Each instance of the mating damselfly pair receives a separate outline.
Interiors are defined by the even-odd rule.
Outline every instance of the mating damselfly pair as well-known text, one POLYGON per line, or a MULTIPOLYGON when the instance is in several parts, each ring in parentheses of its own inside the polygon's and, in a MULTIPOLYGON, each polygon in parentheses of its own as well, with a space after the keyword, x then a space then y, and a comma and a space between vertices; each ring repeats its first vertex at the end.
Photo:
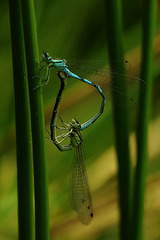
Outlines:
POLYGON ((90 192, 85 164, 84 152, 82 146, 82 137, 80 132, 94 123, 103 112, 104 106, 107 99, 112 100, 120 106, 126 105, 126 102, 129 108, 135 107, 136 103, 134 98, 135 94, 139 89, 144 82, 144 81, 138 78, 132 76, 125 75, 123 71, 128 65, 127 61, 122 62, 120 61, 114 62, 119 65, 118 68, 120 71, 122 68, 122 72, 118 72, 113 70, 113 68, 106 66, 103 62, 99 62, 94 65, 92 61, 91 64, 80 65, 80 61, 67 61, 63 59, 54 59, 47 54, 49 53, 43 52, 41 59, 41 63, 45 63, 44 64, 41 69, 46 69, 46 75, 43 81, 43 85, 48 83, 50 76, 50 72, 51 68, 55 68, 59 71, 58 75, 61 81, 61 85, 57 97, 52 115, 50 126, 50 135, 51 139, 60 151, 67 151, 75 148, 75 155, 72 168, 71 175, 70 187, 71 191, 71 197, 72 205, 78 216, 80 220, 84 225, 88 225, 91 221, 93 217, 93 212, 92 201, 90 192), (62 121, 62 127, 59 127, 56 125, 57 117, 59 110, 59 106, 62 94, 65 87, 65 82, 66 78, 72 78, 77 79, 85 83, 90 85, 95 88, 102 98, 102 101, 99 112, 93 117, 81 125, 76 119, 72 119, 72 120, 68 125, 62 121), (123 92, 123 85, 125 82, 125 77, 127 76, 127 86, 126 93, 123 92), (67 139, 71 139, 68 145, 63 145, 63 142, 67 139), (56 137, 56 129, 59 131, 60 135, 56 137), (66 131, 66 133, 62 133, 62 130, 66 131), (63 76, 59 73, 61 72, 64 74, 63 76))

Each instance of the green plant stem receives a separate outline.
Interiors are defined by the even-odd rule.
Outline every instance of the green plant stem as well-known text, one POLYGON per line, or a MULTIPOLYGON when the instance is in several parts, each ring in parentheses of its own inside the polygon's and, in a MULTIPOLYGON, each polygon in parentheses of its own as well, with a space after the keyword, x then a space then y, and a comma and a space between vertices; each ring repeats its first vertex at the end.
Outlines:
POLYGON ((10 19, 12 48, 14 83, 15 106, 16 128, 16 139, 17 161, 17 172, 18 194, 18 222, 19 236, 19 240, 34 240, 33 231, 33 174, 32 155, 31 134, 30 117, 29 98, 28 85, 26 80, 27 78, 25 56, 24 42, 23 33, 22 18, 21 11, 20 0, 9 0, 10 19))
POLYGON ((40 81, 39 77, 34 77, 40 75, 39 70, 39 60, 37 39, 37 35, 35 17, 33 0, 21 0, 22 10, 23 23, 24 33, 25 45, 27 64, 27 69, 29 86, 30 100, 31 117, 32 133, 33 149, 34 169, 34 175, 35 197, 35 222, 36 226, 35 232, 37 240, 49 240, 49 215, 48 192, 48 183, 47 164, 46 160, 45 139, 45 134, 44 115, 43 104, 42 91, 40 87, 34 90, 34 86, 40 85, 40 81))
MULTIPOLYGON (((127 111, 126 107, 120 109, 115 103, 113 106, 115 126, 115 132, 116 148, 118 160, 118 172, 119 190, 120 200, 119 204, 120 208, 120 229, 121 239, 128 240, 129 232, 131 204, 130 205, 131 197, 131 166, 129 148, 128 120, 127 111)), ((106 3, 106 12, 107 20, 106 18, 107 26, 107 34, 108 44, 109 56, 111 60, 119 59, 123 60, 122 32, 121 3, 119 0, 111 0, 113 1, 108 0, 106 3)), ((112 68, 118 72, 119 71, 118 67, 114 61, 110 61, 112 62, 112 68)), ((122 62, 121 69, 125 70, 122 62)), ((125 92, 125 87, 121 90, 125 92)), ((125 77, 123 86, 125 86, 125 77)), ((114 78, 112 83, 114 86, 114 78)))
POLYGON ((135 179, 135 183, 133 217, 132 230, 131 235, 131 239, 138 240, 142 239, 143 211, 144 213, 144 203, 145 187, 147 171, 147 152, 148 146, 147 148, 148 140, 148 126, 150 118, 151 108, 152 83, 153 75, 153 49, 154 39, 155 25, 156 5, 156 1, 148 0, 143 1, 143 8, 142 6, 143 12, 142 27, 143 33, 142 38, 143 36, 142 43, 142 71, 141 76, 146 82, 143 90, 140 96, 139 113, 138 117, 137 138, 137 162, 135 179))

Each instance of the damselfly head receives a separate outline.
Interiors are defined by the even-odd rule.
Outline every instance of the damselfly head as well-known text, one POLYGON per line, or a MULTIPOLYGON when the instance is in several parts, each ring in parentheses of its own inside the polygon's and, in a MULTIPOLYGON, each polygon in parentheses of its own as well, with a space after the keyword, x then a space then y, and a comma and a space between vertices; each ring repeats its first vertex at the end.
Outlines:
POLYGON ((42 62, 50 62, 52 58, 51 58, 47 52, 43 52, 40 60, 42 62))
POLYGON ((71 128, 78 129, 82 128, 81 127, 81 125, 75 118, 73 119, 72 120, 70 123, 71 128))

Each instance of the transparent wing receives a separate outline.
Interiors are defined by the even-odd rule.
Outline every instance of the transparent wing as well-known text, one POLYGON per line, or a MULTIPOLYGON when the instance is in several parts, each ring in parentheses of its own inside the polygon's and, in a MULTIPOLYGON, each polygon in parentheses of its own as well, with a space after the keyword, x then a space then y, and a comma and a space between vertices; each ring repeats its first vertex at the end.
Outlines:
POLYGON ((73 209, 77 212, 78 217, 82 224, 87 225, 92 221, 93 215, 93 209, 91 196, 90 191, 87 174, 85 165, 85 161, 83 148, 81 143, 75 149, 75 153, 70 179, 70 193, 71 201, 73 209))
POLYGON ((126 103, 130 109, 135 107, 137 102, 138 102, 138 98, 140 90, 143 89, 144 82, 142 79, 132 76, 123 73, 124 69, 128 74, 128 72, 131 67, 130 68, 130 63, 127 61, 113 61, 116 66, 116 69, 118 69, 118 72, 114 70, 109 66, 106 63, 106 61, 102 61, 98 62, 90 61, 89 63, 85 62, 84 61, 81 65, 81 61, 75 61, 77 60, 72 61, 67 61, 67 65, 69 70, 75 74, 77 74, 79 77, 84 78, 100 86, 104 94, 107 98, 108 100, 113 101, 120 106, 124 106, 126 103), (112 79, 113 81, 110 80, 112 79), (125 92, 124 90, 125 87, 125 92))

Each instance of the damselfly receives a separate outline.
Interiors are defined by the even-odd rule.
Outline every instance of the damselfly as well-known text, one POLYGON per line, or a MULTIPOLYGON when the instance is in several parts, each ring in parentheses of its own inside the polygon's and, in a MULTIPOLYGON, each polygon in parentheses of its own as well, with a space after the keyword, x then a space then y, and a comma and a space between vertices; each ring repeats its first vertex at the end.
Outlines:
POLYGON ((74 60, 72 61, 67 61, 64 59, 55 59, 51 57, 47 52, 43 52, 41 59, 41 63, 45 64, 41 67, 46 69, 46 75, 43 82, 46 84, 48 83, 50 76, 50 72, 51 68, 55 68, 65 73, 67 77, 71 77, 82 81, 92 86, 97 89, 102 98, 103 102, 103 108, 107 99, 110 100, 114 99, 115 103, 120 106, 125 106, 126 102, 130 109, 131 108, 135 107, 136 103, 136 95, 139 91, 144 82, 142 79, 132 76, 124 74, 124 70, 130 68, 130 65, 128 61, 111 61, 110 64, 112 67, 107 65, 105 61, 101 61, 95 62, 97 61, 83 62, 74 60), (124 84, 126 87, 126 93, 123 92, 123 88, 124 84), (115 67, 119 72, 113 69, 115 67))
POLYGON ((75 153, 74 156, 71 172, 70 181, 70 187, 71 201, 73 209, 77 212, 78 217, 80 220, 84 225, 88 225, 92 220, 93 216, 93 209, 92 202, 89 185, 88 180, 85 163, 85 159, 83 147, 82 142, 83 142, 81 132, 80 134, 81 129, 81 125, 80 124, 76 119, 72 119, 72 121, 68 124, 67 124, 63 122, 63 126, 61 127, 53 126, 56 128, 60 131, 62 130, 66 130, 67 132, 63 134, 62 133, 58 136, 53 139, 52 138, 53 143, 57 146, 59 150, 64 151, 70 150, 74 148, 75 153), (63 141, 67 140, 65 139, 70 139, 70 141, 68 145, 62 145, 63 141))
POLYGON ((68 124, 64 123, 60 117, 63 126, 59 128, 56 124, 56 121, 59 110, 59 106, 62 94, 65 87, 65 79, 58 73, 61 83, 60 89, 57 96, 55 105, 53 111, 50 126, 50 136, 52 141, 57 147, 61 151, 68 151, 74 148, 75 152, 72 168, 71 172, 70 185, 71 200, 73 208, 77 213, 79 219, 84 225, 88 225, 91 221, 93 217, 93 209, 91 196, 89 187, 87 174, 85 164, 85 160, 83 148, 82 144, 83 140, 80 132, 82 128, 80 124, 76 119, 72 119, 72 121, 68 124), (68 145, 62 145, 66 138, 70 140, 68 145), (56 136, 56 128, 60 132, 60 136, 56 136), (66 132, 62 134, 61 131, 65 130, 66 132))

